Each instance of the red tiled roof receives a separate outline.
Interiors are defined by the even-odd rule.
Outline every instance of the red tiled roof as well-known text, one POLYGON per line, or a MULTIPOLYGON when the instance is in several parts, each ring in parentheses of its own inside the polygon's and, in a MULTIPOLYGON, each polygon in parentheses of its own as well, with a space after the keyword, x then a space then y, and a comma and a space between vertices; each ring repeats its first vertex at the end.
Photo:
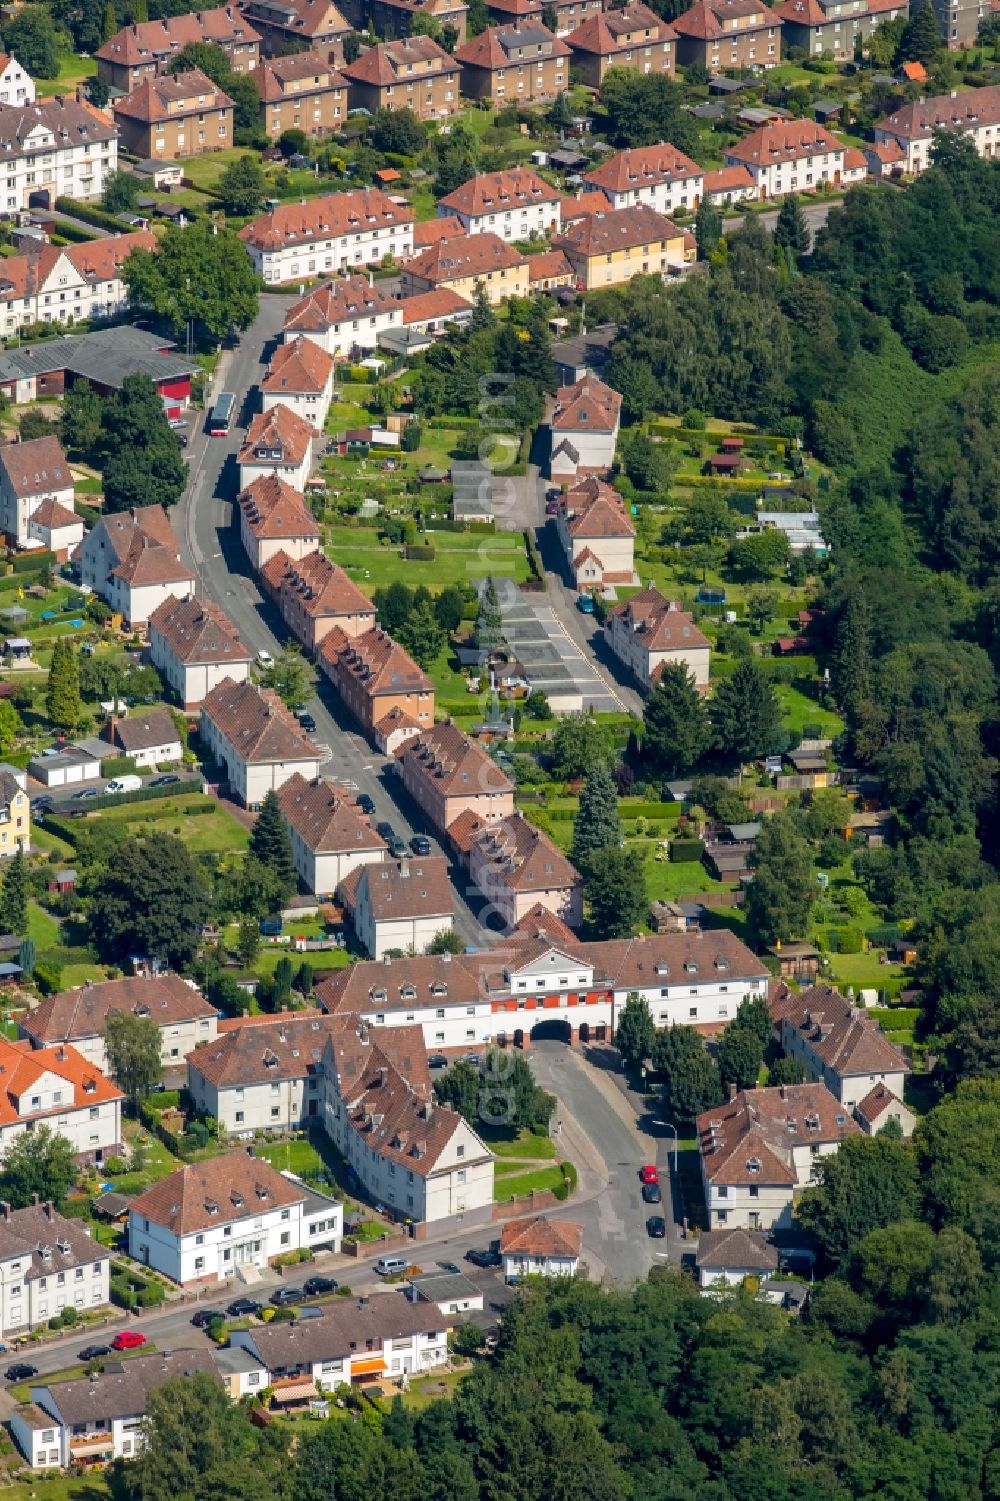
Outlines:
POLYGON ((305 1190, 279 1173, 266 1161, 241 1150, 181 1168, 152 1186, 130 1203, 130 1214, 147 1219, 176 1236, 188 1235, 214 1226, 258 1217, 264 1212, 302 1202, 306 1196, 305 1190))
POLYGON ((24 1124, 25 1119, 44 1119, 66 1113, 69 1108, 78 1109, 123 1099, 122 1091, 71 1045, 62 1044, 33 1049, 25 1043, 17 1045, 0 1036, 0 1125, 24 1124), (48 1110, 29 1109, 31 1088, 46 1074, 54 1074, 69 1086, 69 1098, 48 1110))
POLYGON ((260 44, 260 35, 245 19, 241 11, 236 6, 226 5, 126 26, 112 35, 93 55, 99 60, 132 67, 155 63, 164 64, 193 42, 221 45, 260 44))
POLYGON ((532 170, 525 168, 512 168, 492 173, 478 174, 439 201, 439 208, 452 209, 457 213, 473 217, 539 203, 557 203, 560 199, 560 193, 532 170))
POLYGON ((417 34, 371 46, 354 61, 343 68, 344 75, 352 81, 381 87, 394 85, 402 79, 417 79, 458 73, 460 64, 428 35, 417 34))
POLYGON ((605 214, 585 217, 564 228, 552 241, 553 246, 588 258, 659 241, 677 240, 682 237, 682 231, 669 219, 646 204, 640 204, 617 210, 610 210, 605 214))
POLYGON ((239 232, 244 242, 262 251, 272 251, 321 239, 344 236, 365 231, 373 224, 383 227, 413 223, 413 212, 409 205, 396 203, 378 188, 364 188, 327 195, 299 204, 284 204, 253 221, 239 232))
POLYGON ((322 853, 385 850, 385 843, 361 812, 353 796, 337 784, 320 778, 310 781, 297 772, 279 789, 278 796, 285 819, 312 852, 322 853))
POLYGON ((287 311, 284 322, 285 334, 300 332, 323 332, 338 324, 393 311, 400 307, 400 302, 379 284, 372 282, 366 275, 355 275, 324 281, 320 286, 309 291, 287 311))
POLYGON ((299 607, 311 618, 353 616, 366 616, 374 624, 375 608, 372 602, 342 568, 318 549, 297 561, 287 558, 281 581, 282 590, 297 595, 299 607))
POLYGON ((0 466, 5 471, 15 496, 19 498, 28 498, 55 490, 72 490, 74 482, 61 442, 54 434, 30 440, 6 444, 0 447, 0 466))
MULTIPOLYGON (((402 303, 403 326, 410 326, 416 323, 436 318, 453 316, 472 309, 472 304, 449 287, 441 287, 404 299, 402 303)), ((458 220, 438 221, 458 224, 458 220)))
POLYGON ((377 627, 351 638, 335 626, 323 640, 318 656, 337 673, 343 672, 352 677, 369 699, 384 693, 433 692, 433 682, 394 639, 377 627))
POLYGON ((421 777, 432 779, 439 794, 463 791, 473 794, 513 792, 513 784, 503 771, 479 745, 454 724, 444 722, 408 741, 396 752, 397 760, 405 761, 418 770, 421 777))
POLYGON ((566 37, 567 44, 574 50, 609 56, 633 46, 677 40, 677 33, 669 23, 661 19, 644 4, 634 3, 617 10, 610 10, 587 18, 566 37))
POLYGON ((529 279, 532 285, 542 281, 571 277, 575 274, 563 251, 559 250, 539 251, 528 256, 529 279))
POLYGON ((481 233, 436 242, 405 262, 406 270, 414 276, 434 282, 444 282, 482 276, 489 272, 525 265, 525 257, 513 246, 492 233, 481 233))
POLYGON ((574 197, 564 196, 561 200, 561 221, 564 226, 577 219, 590 215, 607 213, 609 200, 603 192, 596 190, 581 193, 574 197))
POLYGON ((753 188, 754 182, 747 168, 741 165, 735 165, 715 171, 706 172, 704 179, 704 193, 709 193, 753 188))
POLYGON ((201 705, 202 713, 246 764, 314 762, 318 760, 318 749, 305 735, 291 713, 274 691, 259 688, 248 682, 237 682, 227 677, 206 696, 201 705))
POLYGON ((954 94, 934 96, 906 104, 885 119, 877 122, 875 128, 897 136, 902 139, 928 139, 935 129, 971 129, 1000 123, 1000 85, 991 85, 954 94))
POLYGON ((582 1225, 573 1222, 535 1217, 507 1221, 501 1228, 500 1255, 562 1258, 579 1258, 582 1247, 582 1225))
POLYGON ((272 356, 266 373, 260 384, 261 391, 273 395, 279 395, 286 392, 294 394, 321 395, 331 380, 334 366, 333 358, 313 340, 300 336, 289 342, 278 346, 272 356))
POLYGON ((278 462, 286 466, 297 467, 306 457, 314 437, 314 430, 307 420, 285 404, 279 403, 266 412, 258 413, 253 417, 237 460, 239 465, 278 462), (281 456, 277 461, 258 456, 257 450, 280 450, 281 456))
POLYGON ((466 231, 459 219, 449 215, 434 219, 422 221, 414 225, 413 237, 414 251, 424 249, 440 240, 465 236, 466 231))
POLYGON ((625 509, 623 500, 612 487, 594 478, 588 478, 568 492, 560 502, 560 514, 570 536, 584 539, 635 536, 635 527, 625 509))
POLYGON ((612 156, 584 176, 584 180, 599 189, 606 189, 619 193, 702 176, 704 171, 689 157, 670 144, 662 144, 629 149, 612 156))
MULTIPOLYGON (((716 39, 733 29, 730 23, 736 20, 756 20, 759 27, 781 25, 781 19, 761 0, 696 0, 691 7, 673 20, 672 24, 678 33, 700 40, 716 39)), ((738 35, 753 34, 753 24, 739 28, 738 35)))
POLYGON ((649 651, 671 651, 710 647, 710 642, 694 623, 692 615, 664 597, 655 587, 651 586, 614 607, 609 616, 620 617, 629 630, 639 636, 649 651))
POLYGON ((782 121, 760 127, 741 140, 724 149, 726 160, 734 159, 751 167, 766 167, 821 154, 835 153, 843 155, 845 147, 826 127, 812 121, 802 119, 782 121))
MULTIPOLYGON (((585 432, 611 434, 618 429, 622 396, 593 375, 587 375, 574 384, 559 388, 556 393, 555 404, 549 423, 553 432, 585 432)), ((630 525, 629 534, 634 536, 634 529, 630 525)), ((563 252, 548 252, 559 255, 563 252)))
POLYGON ((217 605, 193 597, 183 600, 172 597, 160 604, 150 617, 149 624, 151 633, 155 630, 162 638, 167 648, 179 661, 191 664, 233 662, 249 662, 253 654, 242 644, 235 628, 217 605))
POLYGON ((236 498, 251 533, 259 539, 319 539, 319 528, 302 495, 277 474, 260 475, 236 498))
POLYGON ((206 111, 233 110, 234 101, 214 84, 200 69, 195 69, 166 77, 147 78, 130 93, 115 101, 112 106, 114 114, 137 120, 143 124, 181 118, 206 111))
POLYGON ((697 1124, 704 1171, 708 1181, 718 1184, 741 1184, 760 1183, 793 1187, 798 1181, 792 1153, 797 1146, 839 1142, 861 1130, 846 1109, 822 1083, 740 1091, 733 1099, 698 1116, 697 1124))
POLYGON ((130 976, 118 980, 92 983, 50 996, 22 1018, 21 1025, 34 1043, 45 1045, 89 1039, 102 1034, 109 1015, 120 1012, 151 1018, 160 1027, 194 1019, 214 1017, 217 1012, 196 987, 173 974, 152 977, 130 976))
POLYGON ((346 91, 348 86, 346 78, 331 64, 323 48, 277 57, 262 58, 251 74, 263 101, 267 103, 279 103, 287 99, 299 99, 329 92, 346 91))

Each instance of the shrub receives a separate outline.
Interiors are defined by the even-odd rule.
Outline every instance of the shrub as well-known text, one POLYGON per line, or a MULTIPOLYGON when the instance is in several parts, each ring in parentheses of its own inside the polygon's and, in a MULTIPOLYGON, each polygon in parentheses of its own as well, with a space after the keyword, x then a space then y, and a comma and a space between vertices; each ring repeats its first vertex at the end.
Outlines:
POLYGON ((352 1297, 352 1290, 347 1284, 339 1284, 335 1291, 335 1296, 346 1297, 352 1297))
POLYGON ((843 954, 855 954, 861 952, 863 948, 863 936, 860 930, 854 927, 844 927, 839 934, 839 952, 843 954))
POLYGON ((671 863, 680 863, 691 862, 700 860, 703 850, 702 841, 695 839, 674 839, 670 844, 669 854, 671 863))
POLYGON ((457 1326, 452 1332, 449 1338, 449 1343, 453 1351, 460 1356, 471 1357, 478 1351, 482 1343, 482 1330, 470 1323, 457 1326))

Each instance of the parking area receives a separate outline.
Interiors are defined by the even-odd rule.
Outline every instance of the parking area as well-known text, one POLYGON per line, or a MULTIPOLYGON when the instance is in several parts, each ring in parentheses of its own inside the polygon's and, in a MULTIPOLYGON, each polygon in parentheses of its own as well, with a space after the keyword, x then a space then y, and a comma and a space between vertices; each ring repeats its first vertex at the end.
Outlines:
POLYGON ((599 712, 621 712, 625 705, 559 620, 545 596, 533 598, 514 586, 509 586, 500 593, 506 640, 523 668, 532 688, 545 692, 553 711, 563 713, 592 708, 599 712))

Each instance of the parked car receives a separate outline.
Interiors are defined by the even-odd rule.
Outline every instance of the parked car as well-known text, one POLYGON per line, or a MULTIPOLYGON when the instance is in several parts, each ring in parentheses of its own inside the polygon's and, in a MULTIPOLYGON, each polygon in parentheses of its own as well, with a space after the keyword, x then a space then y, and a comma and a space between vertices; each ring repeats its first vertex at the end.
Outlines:
POLYGON ((306 1295, 303 1288, 289 1287, 283 1287, 277 1289, 272 1294, 269 1301, 277 1307, 288 1306, 302 1301, 306 1295))
POLYGON ((226 1312, 230 1317, 237 1318, 259 1315, 262 1310, 262 1305, 258 1302, 248 1298, 242 1297, 235 1300, 227 1306, 226 1312))
POLYGON ((446 1068, 448 1065, 448 1059, 443 1053, 435 1053, 428 1056, 428 1065, 430 1069, 435 1069, 446 1068))
POLYGON ((666 1234, 666 1224, 665 1219, 661 1216, 650 1216, 647 1221, 647 1233, 652 1238, 665 1238, 666 1234))
POLYGON ((73 801, 78 801, 92 799, 101 795, 100 789, 88 788, 74 795, 73 801))
POLYGON ((397 837, 394 828, 388 821, 383 820, 376 823, 375 830, 384 841, 388 842, 397 837))
POLYGON ((472 1248, 465 1253, 465 1259, 475 1266, 482 1268, 493 1268, 501 1265, 501 1259, 498 1253, 490 1249, 480 1249, 472 1248))
POLYGON ((641 1183, 646 1184, 652 1184, 660 1182, 657 1167, 647 1164, 640 1169, 639 1175, 641 1183))
POLYGON ((390 855, 395 859, 402 858, 407 852, 407 847, 403 839, 399 836, 394 834, 387 842, 390 855))
POLYGON ((335 1292, 337 1288, 337 1282, 332 1278, 324 1276, 315 1276, 308 1279, 304 1285, 304 1291, 306 1295, 312 1297, 335 1292))
POLYGON ((104 790, 106 795, 119 795, 140 790, 143 784, 140 776, 129 774, 114 779, 108 782, 104 790))
POLYGON ((657 1204, 662 1202, 662 1194, 661 1189, 658 1183, 644 1183, 642 1186, 642 1199, 648 1204, 657 1204))
POLYGON ((111 1347, 107 1345, 96 1344, 94 1345, 88 1345, 79 1351, 78 1356, 80 1361, 87 1362, 106 1357, 111 1354, 111 1347))
POLYGON ((422 857, 430 856, 432 848, 430 840, 426 836, 416 835, 410 839, 410 847, 414 855, 422 857))
POLYGON ((111 1346, 114 1351, 124 1351, 138 1348, 147 1343, 147 1337, 138 1331, 126 1330, 118 1333, 112 1341, 111 1346))
POLYGON ((577 602, 577 607, 580 612, 585 614, 592 615, 595 613, 595 607, 593 599, 590 594, 579 594, 577 602))
POLYGON ((461 1270, 459 1266, 453 1262, 447 1261, 440 1261, 436 1264, 443 1272, 454 1275, 461 1275, 461 1270))
POLYGON ((368 794, 362 793, 357 796, 357 805, 361 812, 369 817, 375 812, 375 806, 371 797, 368 794))
POLYGON ((6 1369, 5 1375, 7 1380, 14 1382, 19 1382, 31 1379, 38 1374, 38 1368, 28 1363, 15 1363, 6 1369))
POLYGON ((176 774, 165 774, 154 778, 150 784, 153 787, 157 787, 176 784, 180 782, 181 778, 176 774))
POLYGON ((213 1322, 222 1318, 222 1313, 218 1310, 200 1309, 192 1317, 191 1322, 194 1327, 199 1328, 206 1328, 213 1322))
POLYGON ((317 728, 316 722, 313 716, 306 711, 299 711, 295 716, 303 729, 308 733, 314 733, 317 728))
POLYGON ((262 648, 257 651, 256 658, 258 665, 265 668, 271 668, 274 664, 274 660, 271 654, 267 649, 262 648))
POLYGON ((481 1065, 481 1058, 479 1053, 471 1051, 462 1056, 461 1061, 469 1065, 478 1069, 481 1065))

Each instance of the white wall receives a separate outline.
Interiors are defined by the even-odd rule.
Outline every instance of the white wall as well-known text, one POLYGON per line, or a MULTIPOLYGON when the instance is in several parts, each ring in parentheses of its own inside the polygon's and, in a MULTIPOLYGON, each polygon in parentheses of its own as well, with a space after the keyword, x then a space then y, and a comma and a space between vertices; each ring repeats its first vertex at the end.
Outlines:
POLYGON ((844 148, 801 157, 792 162, 760 163, 746 162, 739 158, 725 154, 725 165, 745 165, 753 177, 759 194, 764 193, 769 197, 813 189, 827 182, 832 183, 844 174, 844 148))
POLYGON ((318 776, 319 756, 286 762, 247 763, 242 756, 225 738, 208 715, 203 710, 200 723, 200 734, 213 760, 225 767, 231 789, 248 808, 259 808, 268 790, 280 788, 297 771, 310 781, 318 776))
MULTIPOLYGON (((32 1256, 7 1256, 0 1263, 0 1331, 5 1339, 13 1332, 36 1328, 68 1306, 81 1312, 109 1303, 110 1251, 94 1241, 94 1262, 64 1269, 53 1268, 29 1279, 26 1274, 32 1270, 32 1256)), ((52 1249, 56 1254, 57 1228, 53 1226, 52 1249)))
POLYGON ((167 646, 165 640, 155 627, 150 628, 150 657, 153 664, 188 709, 195 707, 226 677, 243 683, 249 679, 250 665, 248 661, 237 661, 206 664, 183 664, 167 646))
POLYGON ((282 1207, 262 1208, 262 1212, 180 1236, 133 1211, 129 1216, 129 1254, 142 1264, 150 1265, 175 1281, 185 1283, 205 1279, 222 1280, 235 1274, 236 1266, 246 1264, 262 1267, 276 1256, 307 1246, 331 1243, 338 1253, 342 1236, 343 1206, 331 1201, 328 1214, 311 1210, 307 1216, 303 1202, 282 1207))
POLYGON ((268 285, 302 280, 366 265, 378 265, 389 254, 398 260, 413 253, 413 222, 372 228, 337 237, 327 235, 308 242, 284 245, 274 250, 263 251, 248 243, 246 247, 257 271, 268 285))
MULTIPOLYGON (((239 491, 244 490, 258 478, 273 474, 283 479, 296 490, 304 492, 312 465, 312 449, 311 444, 299 465, 271 463, 251 460, 239 463, 239 491)), ((314 540, 304 551, 312 551, 317 544, 314 540)))
POLYGON ((65 1080, 58 1080, 58 1076, 48 1074, 21 1101, 22 1115, 16 1122, 0 1127, 0 1161, 5 1156, 11 1144, 29 1125, 38 1122, 48 1125, 58 1134, 68 1139, 75 1155, 101 1161, 105 1155, 113 1155, 122 1143, 121 1120, 121 1100, 116 1100, 60 1110, 59 1103, 53 1100, 54 1087, 46 1087, 46 1081, 56 1079, 69 1098, 74 1087, 65 1080), (35 1107, 29 1101, 40 1095, 50 1103, 35 1107))
POLYGON ((11 485, 5 468, 0 464, 0 528, 20 547, 26 546, 31 539, 30 518, 45 499, 54 498, 68 509, 73 511, 74 501, 74 488, 72 484, 61 488, 51 487, 29 497, 18 497, 11 485))
POLYGON ((117 139, 73 144, 73 135, 67 143, 52 135, 51 129, 40 121, 38 127, 31 132, 20 155, 11 156, 4 162, 3 175, 4 188, 0 193, 0 207, 9 212, 28 208, 31 194, 47 189, 54 201, 56 196, 66 196, 86 201, 101 198, 108 176, 117 169, 117 139))
POLYGON ((635 185, 618 192, 605 186, 600 189, 608 199, 615 210, 645 203, 657 212, 668 215, 681 209, 693 209, 703 193, 704 177, 700 174, 663 183, 635 185))
POLYGON ((439 217, 452 217, 459 220, 469 235, 491 233, 508 242, 527 240, 533 235, 547 237, 550 232, 557 233, 561 227, 561 205, 558 199, 547 202, 532 202, 503 209, 498 206, 495 210, 479 214, 468 213, 438 204, 439 217))
POLYGON ((355 869, 363 865, 382 863, 387 854, 386 849, 351 850, 339 852, 315 852, 310 848, 297 830, 289 824, 289 832, 295 869, 309 891, 326 898, 332 897, 341 881, 355 869))

